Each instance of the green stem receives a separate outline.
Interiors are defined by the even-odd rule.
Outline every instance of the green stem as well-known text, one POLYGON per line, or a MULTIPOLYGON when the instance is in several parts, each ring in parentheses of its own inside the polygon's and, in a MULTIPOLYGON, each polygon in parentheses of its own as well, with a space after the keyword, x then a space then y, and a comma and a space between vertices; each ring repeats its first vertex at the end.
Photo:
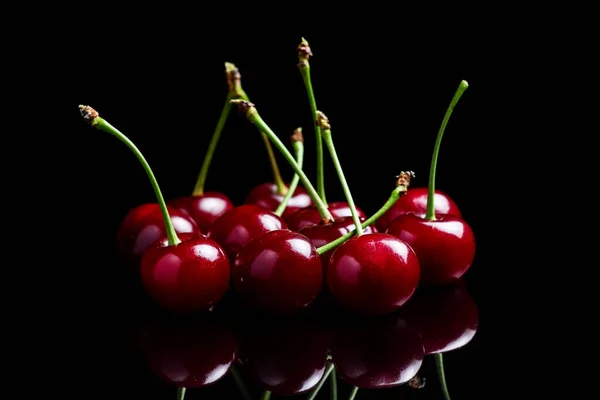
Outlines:
POLYGON ((184 400, 185 395, 186 391, 186 388, 184 387, 178 387, 177 390, 177 400, 184 400))
POLYGON ((435 353, 434 356, 435 363, 439 381, 442 388, 443 394, 445 400, 451 400, 447 386, 444 369, 443 358, 442 353, 435 353))
POLYGON ((108 122, 99 116, 97 112, 92 107, 80 105, 79 107, 83 117, 93 127, 97 129, 111 134, 123 142, 136 156, 142 165, 147 174, 153 188, 162 213, 169 245, 175 245, 181 242, 177 235, 170 218, 164 198, 161 192, 157 181, 148 163, 138 148, 122 133, 108 122))
POLYGON ((261 400, 269 400, 271 397, 271 393, 273 392, 266 390, 262 393, 261 400))
MULTIPOLYGON (((379 210, 363 223, 359 224, 363 230, 364 229, 375 222, 382 215, 397 201, 400 196, 406 194, 407 186, 409 185, 399 185, 392 191, 390 196, 386 202, 379 210)), ((343 243, 347 240, 355 235, 357 231, 356 228, 337 239, 316 249, 319 254, 327 253, 326 252, 335 248, 343 243)))
POLYGON ((349 398, 349 400, 354 400, 355 397, 359 389, 358 387, 354 387, 351 392, 349 398))
MULTIPOLYGON (((296 162, 301 169, 303 166, 304 152, 304 148, 302 134, 302 128, 297 128, 292 136, 292 144, 294 148, 296 157, 296 162)), ((298 174, 295 174, 291 182, 287 192, 282 200, 280 204, 274 212, 277 215, 281 216, 285 210, 289 201, 293 195, 298 185, 300 179, 298 174)))
POLYGON ((455 107, 462 95, 468 87, 468 84, 465 80, 461 81, 457 90, 445 114, 436 139, 430 169, 428 189, 428 193, 425 218, 428 220, 435 220, 435 208, 434 204, 435 186, 435 180, 437 163, 440 145, 446 126, 455 107))
MULTIPOLYGON (((320 110, 318 113, 317 122, 321 129, 322 135, 332 159, 332 161, 336 170, 347 201, 350 208, 355 227, 361 227, 360 220, 346 179, 334 146, 329 122, 327 118, 320 110)), ((362 229, 358 229, 355 236, 360 236, 362 233, 362 229)))
POLYGON ((197 196, 203 195, 204 191, 204 187, 207 175, 212 159, 215 150, 220 138, 222 131, 230 112, 232 95, 229 92, 228 94, 216 127, 210 142, 204 158, 203 163, 194 188, 192 194, 192 195, 197 196))
POLYGON ((252 103, 241 100, 231 100, 238 104, 250 122, 257 126, 260 131, 265 133, 282 154, 291 166, 295 173, 299 175, 301 181, 319 212, 324 222, 333 221, 333 217, 329 211, 326 205, 320 198, 306 175, 298 165, 289 151, 277 136, 263 120, 252 103))
POLYGON ((329 379, 330 379, 330 396, 331 400, 337 400, 337 381, 335 367, 331 372, 329 379))
POLYGON ((312 52, 307 41, 303 37, 300 44, 298 47, 298 53, 299 61, 298 66, 306 89, 311 110, 315 133, 316 142, 317 164, 317 191, 323 203, 327 204, 325 192, 324 175, 324 162, 322 138, 321 129, 317 123, 317 107, 311 80, 309 58, 312 54, 312 52))
POLYGON ((280 195, 286 195, 289 191, 287 186, 283 180, 277 163, 276 158, 269 139, 267 135, 262 132, 261 131, 261 135, 267 151, 273 175, 274 181, 276 185, 277 189, 277 193, 280 195))
POLYGON ((231 372, 237 387, 241 394, 244 399, 245 400, 252 400, 252 398, 240 374, 235 367, 236 366, 232 366, 230 370, 230 372, 231 372))
POLYGON ((325 370, 324 374, 317 384, 311 391, 308 397, 307 396, 307 400, 314 400, 324 383, 327 379, 330 373, 333 371, 334 367, 332 363, 328 363, 328 365, 325 370))

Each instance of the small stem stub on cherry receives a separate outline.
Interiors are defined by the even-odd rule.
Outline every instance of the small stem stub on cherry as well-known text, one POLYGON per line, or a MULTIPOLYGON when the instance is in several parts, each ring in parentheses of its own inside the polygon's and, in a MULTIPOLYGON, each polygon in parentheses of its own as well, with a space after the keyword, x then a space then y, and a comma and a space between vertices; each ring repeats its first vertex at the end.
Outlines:
POLYGON ((303 128, 299 127, 297 128, 296 128, 291 136, 291 141, 292 145, 296 142, 304 142, 303 133, 302 134, 302 129, 303 128))
POLYGON ((300 67, 304 67, 308 65, 308 61, 311 55, 312 56, 313 55, 310 47, 308 41, 307 43, 306 39, 302 38, 301 42, 297 47, 298 57, 299 61, 298 66, 300 67))
POLYGON ((82 116, 85 122, 92 126, 96 125, 98 123, 97 118, 99 117, 99 113, 96 110, 89 106, 79 105, 79 109, 82 116))
POLYGON ((331 124, 330 126, 329 120, 323 112, 319 111, 317 111, 317 117, 316 122, 317 124, 322 130, 331 129, 331 124))
POLYGON ((407 190, 411 182, 411 179, 415 177, 415 175, 413 171, 403 171, 398 175, 396 176, 397 180, 396 181, 396 187, 404 186, 407 190))

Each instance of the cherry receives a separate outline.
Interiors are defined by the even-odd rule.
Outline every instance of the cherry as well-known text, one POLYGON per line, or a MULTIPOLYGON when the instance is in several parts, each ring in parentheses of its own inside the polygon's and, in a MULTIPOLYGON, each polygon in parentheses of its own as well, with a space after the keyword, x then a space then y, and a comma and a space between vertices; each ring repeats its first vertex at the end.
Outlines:
POLYGON ((199 233, 182 233, 179 238, 174 227, 166 204, 152 170, 140 151, 126 136, 106 121, 92 107, 80 105, 79 107, 84 120, 94 128, 111 134, 123 142, 136 156, 147 173, 155 193, 162 215, 167 241, 159 240, 145 251, 142 257, 140 273, 144 287, 157 303, 169 311, 176 313, 204 311, 209 309, 221 299, 229 287, 230 277, 229 261, 223 249, 214 241, 199 233))
MULTIPOLYGON (((304 208, 299 209, 292 213, 284 216, 284 220, 290 230, 299 231, 303 228, 318 224, 322 221, 322 218, 317 207, 313 206, 309 206, 304 208)), ((328 209, 334 219, 346 217, 352 217, 351 209, 348 203, 343 201, 338 201, 329 203, 328 204, 328 209)), ((365 218, 367 217, 363 210, 356 206, 356 208, 359 218, 365 218)))
POLYGON ((432 159, 429 181, 426 211, 425 215, 412 213, 399 216, 388 228, 386 232, 407 242, 413 249, 419 258, 421 269, 421 282, 426 285, 442 285, 450 283, 463 276, 472 264, 475 254, 475 240, 473 232, 469 225, 462 219, 451 215, 435 213, 434 193, 435 173, 441 139, 450 116, 456 104, 468 86, 467 81, 462 81, 444 117, 436 142, 432 159))
POLYGON ((296 312, 310 305, 320 292, 323 282, 323 270, 320 258, 315 247, 306 236, 287 230, 273 230, 257 237, 244 246, 236 257, 232 267, 232 280, 235 290, 245 302, 259 310, 270 313, 284 315, 296 312))
POLYGON ((230 199, 223 193, 211 191, 212 192, 197 192, 190 196, 183 196, 169 201, 168 204, 171 208, 175 209, 193 219, 198 226, 200 231, 205 235, 214 221, 223 214, 234 207, 230 199))
MULTIPOLYGON (((279 191, 277 186, 275 183, 267 182, 256 186, 250 191, 245 201, 246 204, 254 204, 263 207, 272 211, 276 211, 288 190, 287 185, 284 191, 279 191)), ((284 218, 295 211, 312 205, 312 201, 305 189, 301 187, 297 187, 294 193, 290 199, 285 210, 282 215, 284 218)))
POLYGON ((383 318, 374 320, 361 318, 357 320, 341 322, 337 328, 332 340, 331 355, 336 370, 341 379, 355 387, 369 389, 394 387, 408 382, 415 377, 421 366, 425 355, 419 332, 412 327, 406 320, 396 313, 383 318))
MULTIPOLYGON (((377 221, 376 226, 379 231, 384 232, 398 216, 408 213, 414 213, 418 214, 425 213, 428 193, 428 188, 424 187, 413 187, 392 207, 383 215, 377 221)), ((445 193, 436 189, 434 201, 436 214, 447 214, 462 218, 462 215, 457 204, 445 193)))

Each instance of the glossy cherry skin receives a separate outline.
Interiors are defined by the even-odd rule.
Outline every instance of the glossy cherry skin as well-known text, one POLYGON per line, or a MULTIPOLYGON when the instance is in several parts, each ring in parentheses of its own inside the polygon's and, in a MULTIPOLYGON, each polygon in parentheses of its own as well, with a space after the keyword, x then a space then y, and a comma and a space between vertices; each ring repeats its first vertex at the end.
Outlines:
POLYGON ((439 287, 424 287, 419 289, 415 295, 405 306, 403 313, 411 325, 420 332, 426 355, 430 354, 446 352, 462 347, 471 341, 476 334, 479 324, 479 314, 477 304, 461 280, 456 283, 439 287))
POLYGON ((201 195, 185 196, 170 201, 168 205, 190 216, 196 223, 203 234, 207 234, 210 227, 215 220, 227 211, 233 208, 234 206, 230 199, 224 194, 217 192, 207 192, 201 195))
MULTIPOLYGON (((297 231, 307 226, 318 224, 322 221, 321 217, 316 207, 314 205, 300 209, 283 217, 290 230, 297 231)), ((328 203, 328 209, 334 219, 343 217, 352 216, 351 209, 347 202, 338 201, 340 202, 334 202, 328 203)), ((358 207, 356 207, 357 212, 359 217, 366 218, 366 214, 358 207)))
POLYGON ((411 247, 405 242, 391 235, 383 233, 373 233, 351 238, 335 249, 328 264, 326 276, 329 291, 337 303, 349 311, 369 315, 390 313, 401 307, 414 293, 419 283, 420 271, 420 265, 417 256, 411 247))
MULTIPOLYGON (((298 232, 308 237, 316 248, 318 248, 335 240, 341 237, 355 228, 352 216, 345 217, 337 218, 332 222, 325 224, 310 225, 300 229, 298 232)), ((321 253, 321 258, 325 273, 331 255, 335 249, 322 254, 321 253)), ((364 234, 378 232, 372 224, 363 230, 364 234)), ((359 221, 363 222, 367 219, 361 216, 359 221)))
POLYGON ((237 340, 231 330, 221 322, 213 318, 203 318, 198 321, 182 322, 172 321, 150 324, 143 329, 142 346, 146 362, 150 370, 157 378, 166 383, 177 387, 196 388, 207 386, 217 382, 227 374, 237 355, 237 340))
MULTIPOLYGON (((166 234, 164 220, 158 203, 147 203, 138 206, 130 210, 118 228, 117 237, 117 251, 121 259, 135 267, 139 267, 139 263, 146 250, 158 240, 166 234)), ((174 228, 177 233, 200 233, 198 226, 189 216, 171 207, 167 207, 174 228)))
MULTIPOLYGON (((397 217, 404 214, 409 213, 425 214, 427 201, 428 191, 428 187, 415 187, 408 190, 405 195, 401 196, 385 213, 378 218, 375 224, 377 228, 380 232, 384 232, 397 217)), ((462 219, 462 215, 457 204, 445 193, 439 190, 435 190, 434 201, 434 207, 435 213, 453 215, 462 219)))
POLYGON ((171 246, 165 246, 164 238, 158 246, 149 248, 144 255, 141 262, 141 275, 143 286, 156 303, 166 310, 175 314, 189 314, 208 310, 218 302, 228 290, 230 282, 230 266, 229 261, 224 251, 218 243, 200 234, 178 234, 181 243, 171 246))
POLYGON ((285 315, 294 313, 309 306, 318 295, 323 284, 323 271, 320 257, 314 246, 306 236, 289 230, 275 230, 263 234, 254 239, 241 249, 232 266, 232 283, 236 291, 245 302, 254 308, 272 314, 285 315))
POLYGON ((423 214, 404 214, 395 220, 385 232, 408 243, 416 253, 419 259, 421 267, 421 283, 427 285, 444 285, 455 281, 463 276, 472 264, 475 254, 475 240, 473 232, 469 225, 463 220, 457 217, 447 215, 437 214, 435 220, 429 221, 425 219, 423 214))
POLYGON ((396 313, 374 321, 363 319, 355 320, 351 322, 343 323, 337 329, 332 341, 331 350, 332 359, 339 377, 348 383, 359 388, 370 389, 394 387, 406 383, 416 375, 422 364, 424 357, 424 350, 419 333, 400 316, 396 313))
MULTIPOLYGON (((285 195, 278 194, 277 185, 274 183, 268 182, 255 186, 249 193, 245 201, 245 204, 252 204, 260 206, 272 211, 275 211, 279 206, 285 195)), ((282 214, 283 217, 299 209, 313 205, 311 198, 303 187, 297 186, 293 194, 289 200, 285 209, 282 214)))
POLYGON ((233 208, 214 221, 207 235, 221 245, 232 262, 242 248, 254 238, 270 231, 284 229, 288 229, 283 219, 276 214, 262 207, 254 205, 245 204, 233 208))
POLYGON ((244 373, 264 389, 280 396, 289 396, 303 393, 313 388, 323 376, 326 368, 329 345, 328 337, 319 325, 309 318, 297 316, 293 318, 280 319, 274 318, 259 318, 242 330, 240 337, 239 358, 244 373))

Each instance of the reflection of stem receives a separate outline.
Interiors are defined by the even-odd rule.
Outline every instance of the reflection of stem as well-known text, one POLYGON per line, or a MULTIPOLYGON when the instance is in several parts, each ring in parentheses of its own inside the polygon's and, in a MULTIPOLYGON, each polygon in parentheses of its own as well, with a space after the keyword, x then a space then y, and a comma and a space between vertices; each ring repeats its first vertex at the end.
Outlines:
POLYGON ((320 380, 310 393, 308 397, 307 396, 307 400, 314 400, 325 381, 334 368, 332 363, 329 363, 324 373, 324 374, 320 380))
POLYGON ((178 387, 177 390, 177 400, 184 400, 186 389, 185 387, 178 387))
POLYGON ((242 396, 245 400, 252 400, 252 397, 251 397, 247 388, 245 385, 241 376, 237 370, 233 365, 230 370, 237 386, 239 391, 241 392, 242 396))
POLYGON ((359 388, 358 387, 354 387, 351 393, 350 392, 349 400, 353 400, 355 397, 357 393, 359 388))
POLYGON ((450 400, 450 396, 448 390, 446 381, 445 376, 442 353, 435 353, 434 356, 435 363, 438 376, 445 400, 450 400))
POLYGON ((265 390, 262 395, 261 400, 269 400, 271 396, 271 392, 267 390, 265 390))
POLYGON ((331 400, 337 400, 337 386, 336 373, 335 369, 332 369, 329 379, 330 379, 330 396, 331 400))

